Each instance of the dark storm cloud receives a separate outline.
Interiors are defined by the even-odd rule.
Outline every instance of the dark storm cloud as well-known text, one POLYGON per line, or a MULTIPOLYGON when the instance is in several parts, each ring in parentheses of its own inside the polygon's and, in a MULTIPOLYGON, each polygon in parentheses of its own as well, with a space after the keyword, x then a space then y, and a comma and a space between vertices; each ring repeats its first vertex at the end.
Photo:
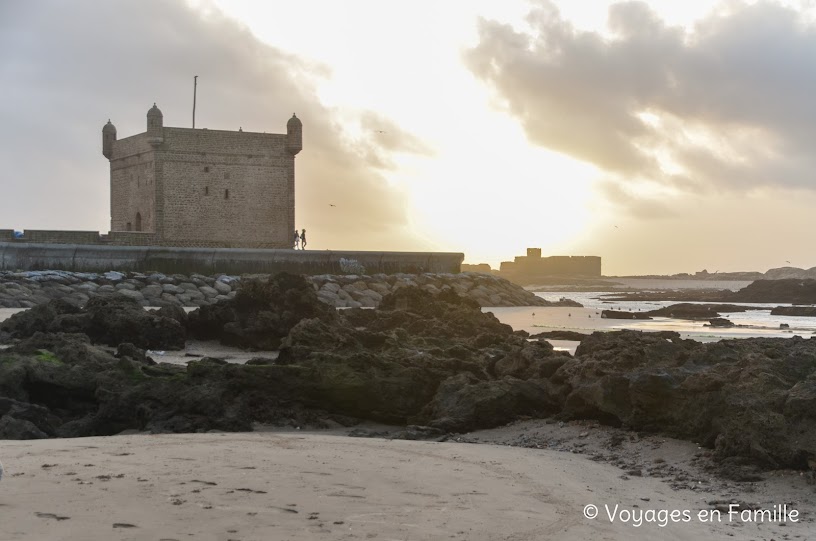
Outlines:
POLYGON ((107 162, 101 154, 101 128, 110 116, 121 138, 145 131, 145 114, 155 100, 163 112, 166 126, 191 126, 193 75, 199 75, 196 127, 285 133, 286 121, 295 111, 304 124, 304 149, 297 157, 298 227, 309 227, 314 245, 363 247, 368 239, 401 231, 407 220, 400 193, 388 187, 385 177, 390 150, 416 151, 417 141, 410 135, 389 127, 392 140, 347 143, 332 111, 321 105, 315 95, 315 81, 329 70, 259 42, 246 29, 215 11, 202 14, 180 1, 138 0, 102 2, 80 1, 3 2, 0 30, 0 87, 4 88, 0 108, 3 136, 0 158, 3 167, 0 227, 59 228, 105 228, 109 214, 107 162), (367 147, 377 159, 366 162, 367 147))
POLYGON ((732 3, 700 22, 689 32, 667 25, 643 2, 627 2, 611 5, 607 24, 614 37, 574 29, 550 2, 539 2, 528 16, 529 30, 520 31, 493 21, 480 21, 480 43, 464 55, 468 67, 479 77, 493 86, 512 114, 519 118, 532 142, 598 165, 608 176, 605 182, 620 184, 617 188, 606 185, 605 192, 611 200, 636 206, 652 205, 651 199, 640 200, 625 186, 632 181, 646 181, 681 192, 729 191, 768 187, 816 189, 816 154, 811 151, 816 134, 816 30, 795 11, 765 0, 754 4, 732 3), (662 166, 657 156, 668 157, 680 170, 662 166), (640 114, 651 113, 662 121, 657 126, 640 114))

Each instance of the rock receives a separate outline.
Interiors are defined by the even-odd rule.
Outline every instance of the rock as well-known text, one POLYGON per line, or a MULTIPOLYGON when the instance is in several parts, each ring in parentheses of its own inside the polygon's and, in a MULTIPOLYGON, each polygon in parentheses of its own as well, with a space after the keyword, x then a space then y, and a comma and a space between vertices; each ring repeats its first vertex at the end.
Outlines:
POLYGON ((816 279, 782 279, 780 280, 757 280, 740 290, 731 294, 729 298, 730 302, 782 303, 799 304, 816 304, 816 279))
POLYGON ((710 323, 703 325, 715 328, 730 328, 735 326, 735 324, 729 320, 725 318, 713 318, 708 321, 710 323))
POLYGON ((160 308, 161 309, 150 311, 158 316, 175 320, 183 326, 186 326, 188 318, 187 313, 179 304, 169 304, 167 305, 160 308))
POLYGON ((124 289, 120 289, 122 290, 118 290, 118 294, 129 298, 138 301, 144 300, 144 296, 140 291, 124 289))
POLYGON ((0 417, 0 440, 21 440, 42 439, 49 438, 49 435, 42 431, 33 423, 27 420, 19 419, 7 415, 0 417))
POLYGON ((795 337, 788 339, 753 338, 701 344, 672 335, 621 331, 606 333, 594 333, 582 341, 575 358, 567 361, 550 379, 552 383, 564 385, 560 391, 565 397, 561 416, 568 418, 594 418, 610 424, 627 426, 636 430, 657 431, 673 436, 692 440, 714 449, 716 458, 742 457, 768 467, 803 468, 806 456, 816 456, 816 433, 813 416, 794 404, 809 403, 811 387, 799 383, 816 380, 816 342, 795 337))
POLYGON ((547 331, 531 335, 530 338, 546 339, 551 340, 557 340, 580 341, 584 339, 588 334, 575 331, 563 330, 555 330, 553 331, 547 331))
POLYGON ((518 416, 527 414, 540 415, 555 412, 558 404, 543 387, 532 381, 525 381, 509 377, 500 380, 480 381, 469 374, 459 374, 448 379, 441 383, 433 400, 428 406, 425 416, 430 417, 429 425, 450 432, 462 432, 477 428, 505 424, 518 416))
POLYGON ((117 348, 116 357, 121 358, 126 357, 134 361, 150 365, 155 365, 156 363, 153 359, 147 356, 145 350, 137 347, 130 343, 120 343, 117 348))
POLYGON ((334 309, 320 301, 310 284, 300 276, 281 273, 265 280, 245 280, 235 298, 200 308, 188 315, 188 326, 193 336, 206 340, 217 339, 225 344, 246 348, 273 350, 279 348, 280 342, 299 321, 305 318, 318 318, 330 320, 337 316, 334 309))
POLYGON ((744 312, 748 310, 762 309, 763 308, 729 304, 700 304, 680 303, 659 309, 646 312, 647 315, 655 317, 667 317, 680 319, 703 320, 707 320, 719 317, 719 312, 744 312))
POLYGON ((203 286, 199 288, 199 290, 205 297, 209 298, 213 298, 219 295, 219 292, 215 289, 211 287, 207 286, 203 286))
POLYGON ((647 320, 652 319, 647 313, 643 312, 635 312, 612 310, 603 310, 601 314, 601 318, 610 319, 630 319, 647 320))
POLYGON ((224 282, 219 279, 215 281, 212 285, 213 289, 214 289, 221 295, 225 295, 231 292, 232 290, 231 286, 224 282))
POLYGON ((39 331, 49 331, 52 324, 58 316, 80 313, 80 309, 75 305, 62 300, 53 300, 48 303, 34 307, 29 310, 14 314, 4 321, 0 322, 0 340, 5 341, 11 338, 19 339, 29 337, 39 331))
POLYGON ((162 289, 165 293, 174 294, 172 295, 184 294, 187 290, 183 288, 176 285, 170 284, 162 284, 162 289))
POLYGON ((771 311, 771 315, 778 315, 798 317, 816 317, 816 306, 797 306, 783 307, 779 306, 772 309, 771 311))
POLYGON ((157 299, 161 297, 163 290, 161 286, 156 284, 153 284, 146 286, 140 290, 141 293, 145 299, 157 299))
POLYGON ((7 333, 12 338, 27 338, 38 332, 65 332, 86 334, 93 342, 115 346, 123 342, 131 342, 139 347, 153 349, 180 349, 184 347, 186 330, 177 321, 146 312, 138 301, 121 295, 121 291, 116 295, 101 295, 89 300, 83 309, 79 309, 62 300, 55 300, 28 311, 15 314, 0 324, 0 332, 7 333))

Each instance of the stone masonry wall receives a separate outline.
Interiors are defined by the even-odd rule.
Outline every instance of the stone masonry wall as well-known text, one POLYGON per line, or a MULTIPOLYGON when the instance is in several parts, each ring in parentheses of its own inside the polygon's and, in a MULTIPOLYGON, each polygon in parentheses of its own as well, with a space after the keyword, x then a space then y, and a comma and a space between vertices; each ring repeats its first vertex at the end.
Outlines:
POLYGON ((164 145, 155 153, 161 179, 162 228, 160 232, 163 244, 194 246, 201 245, 231 247, 256 246, 286 248, 291 246, 291 235, 294 228, 293 215, 294 157, 285 151, 286 135, 175 128, 164 128, 164 145))
POLYGON ((113 148, 113 154, 110 161, 111 231, 127 231, 127 224, 131 223, 131 230, 135 231, 137 213, 141 214, 142 222, 141 230, 147 232, 155 231, 155 216, 156 182, 154 171, 153 149, 148 142, 145 133, 115 141, 113 148))
POLYGON ((111 232, 137 231, 137 213, 141 219, 141 232, 156 232, 157 238, 152 244, 168 246, 211 247, 288 248, 292 245, 291 236, 294 229, 294 156, 286 151, 287 135, 184 128, 162 128, 162 142, 152 145, 146 133, 115 141, 111 161, 111 232))

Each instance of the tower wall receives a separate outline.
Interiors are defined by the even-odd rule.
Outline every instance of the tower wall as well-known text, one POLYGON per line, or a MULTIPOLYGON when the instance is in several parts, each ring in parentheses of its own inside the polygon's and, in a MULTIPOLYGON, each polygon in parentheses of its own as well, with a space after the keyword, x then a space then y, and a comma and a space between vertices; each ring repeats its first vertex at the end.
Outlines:
POLYGON ((155 151, 160 206, 160 233, 163 244, 186 246, 209 246, 275 248, 289 248, 294 227, 294 157, 287 152, 286 135, 177 128, 164 128, 164 144, 155 151))
POLYGON ((115 233, 126 231, 152 233, 151 244, 186 247, 291 248, 294 226, 294 143, 300 145, 301 123, 294 117, 288 122, 286 135, 247 132, 164 127, 160 110, 155 105, 147 114, 148 126, 147 132, 113 142, 109 158, 111 170, 111 231, 115 233))
POLYGON ((128 222, 132 231, 136 231, 137 214, 141 215, 141 232, 156 232, 156 182, 153 150, 144 133, 139 135, 116 141, 113 146, 113 154, 110 161, 111 231, 128 231, 128 222))

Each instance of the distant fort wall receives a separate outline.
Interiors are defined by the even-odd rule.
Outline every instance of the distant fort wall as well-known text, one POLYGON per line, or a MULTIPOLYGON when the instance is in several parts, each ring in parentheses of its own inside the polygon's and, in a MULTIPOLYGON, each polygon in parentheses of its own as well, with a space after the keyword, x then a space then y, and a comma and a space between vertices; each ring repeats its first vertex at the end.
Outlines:
POLYGON ((528 248, 526 256, 516 256, 513 262, 502 262, 500 268, 501 275, 509 279, 517 278, 522 279, 531 279, 536 277, 555 276, 586 277, 598 277, 602 276, 601 257, 595 256, 556 256, 542 257, 540 248, 528 248))
POLYGON ((330 274, 347 274, 349 268, 356 269, 363 268, 366 274, 423 273, 458 273, 464 257, 463 253, 421 252, 331 251, 279 249, 214 248, 188 248, 153 246, 129 246, 103 243, 63 244, 64 235, 75 235, 79 238, 89 232, 51 231, 39 231, 30 237, 47 238, 61 236, 59 243, 40 241, 27 242, 22 239, 8 239, 10 230, 0 230, 0 271, 37 270, 57 269, 79 272, 103 272, 108 270, 145 272, 154 271, 170 274, 213 274, 220 273, 233 274, 274 273, 283 271, 307 275, 330 274))

